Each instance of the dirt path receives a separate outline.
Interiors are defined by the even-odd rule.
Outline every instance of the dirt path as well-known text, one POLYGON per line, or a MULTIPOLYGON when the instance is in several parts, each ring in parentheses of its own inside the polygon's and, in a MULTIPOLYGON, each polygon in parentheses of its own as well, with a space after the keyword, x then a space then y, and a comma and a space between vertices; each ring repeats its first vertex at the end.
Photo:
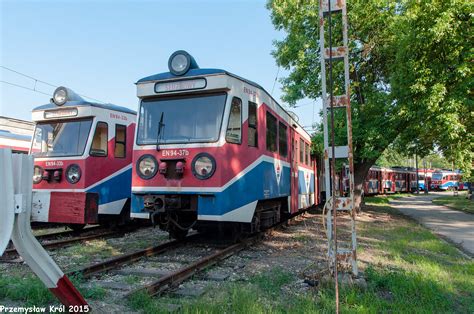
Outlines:
POLYGON ((450 240, 459 246, 472 257, 474 254, 474 215, 451 209, 445 206, 432 204, 432 200, 438 195, 421 195, 414 197, 407 197, 391 200, 390 205, 403 213, 413 218, 436 233, 450 240))

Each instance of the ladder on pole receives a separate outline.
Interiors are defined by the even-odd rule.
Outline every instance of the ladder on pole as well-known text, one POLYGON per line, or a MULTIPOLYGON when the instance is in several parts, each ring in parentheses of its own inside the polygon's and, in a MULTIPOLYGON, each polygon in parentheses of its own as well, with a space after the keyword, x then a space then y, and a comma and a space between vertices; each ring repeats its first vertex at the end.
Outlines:
POLYGON ((349 63, 348 38, 348 28, 346 0, 320 0, 319 5, 321 68, 323 111, 324 157, 325 185, 326 189, 326 205, 328 212, 326 219, 328 244, 328 256, 331 263, 336 263, 341 260, 349 261, 354 275, 358 276, 356 248, 357 244, 355 219, 356 215, 354 205, 354 175, 352 141, 352 132, 350 98, 349 63), (334 111, 345 109, 345 116, 347 128, 347 145, 335 147, 334 140, 330 141, 329 132, 335 132, 333 123, 329 124, 328 119, 334 116, 334 111), (347 159, 348 167, 347 177, 348 181, 348 193, 344 196, 337 193, 337 189, 334 189, 336 178, 334 163, 330 166, 333 160, 340 158, 347 159), (331 24, 326 22, 331 21, 333 16, 338 15, 342 18, 342 46, 333 47, 331 41, 325 46, 325 27, 328 23, 329 34, 331 39, 331 24), (333 223, 338 221, 335 216, 339 211, 346 212, 350 215, 350 239, 342 239, 345 247, 338 248, 337 229, 337 223, 333 227, 333 223), (335 62, 344 62, 344 94, 333 96, 332 66, 335 62), (329 62, 329 97, 326 79, 326 62, 329 62), (329 117, 327 112, 331 113, 329 117))

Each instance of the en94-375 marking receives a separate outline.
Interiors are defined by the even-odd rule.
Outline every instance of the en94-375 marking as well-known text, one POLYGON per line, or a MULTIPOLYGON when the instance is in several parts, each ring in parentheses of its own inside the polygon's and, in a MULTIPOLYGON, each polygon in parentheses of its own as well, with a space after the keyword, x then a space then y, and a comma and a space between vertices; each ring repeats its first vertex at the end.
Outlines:
POLYGON ((163 150, 162 153, 162 157, 185 157, 189 155, 189 151, 185 149, 180 149, 176 150, 163 150))

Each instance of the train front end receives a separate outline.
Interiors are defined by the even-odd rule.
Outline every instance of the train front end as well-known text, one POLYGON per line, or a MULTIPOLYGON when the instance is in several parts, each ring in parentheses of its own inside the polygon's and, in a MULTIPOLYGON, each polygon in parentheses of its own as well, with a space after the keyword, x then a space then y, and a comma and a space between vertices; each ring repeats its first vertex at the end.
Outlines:
MULTIPOLYGON (((251 233, 278 220, 284 207, 288 214, 290 190, 290 165, 286 149, 284 158, 275 153, 265 152, 265 133, 260 129, 266 113, 259 87, 254 83, 220 69, 200 69, 192 57, 184 51, 178 51, 169 58, 168 66, 170 71, 141 79, 137 83, 137 95, 140 100, 136 135, 134 145, 131 208, 131 217, 148 219, 175 238, 183 238, 190 229, 201 231, 218 231, 232 236, 240 232, 251 233)), ((282 151, 288 141, 287 127, 281 121, 282 151)))
POLYGON ((197 220, 207 215, 202 208, 214 208, 220 204, 224 207, 228 205, 218 192, 222 184, 223 174, 230 152, 222 148, 225 144, 225 129, 221 126, 227 124, 226 118, 229 114, 229 87, 225 74, 216 71, 199 69, 190 55, 184 52, 177 53, 170 58, 168 72, 145 78, 137 82, 137 95, 140 100, 137 131, 134 145, 132 187, 132 204, 131 217, 149 219, 161 228, 169 232, 172 237, 179 238, 185 236, 189 229, 193 227, 197 220))
POLYGON ((55 92, 50 104, 35 108, 32 113, 32 118, 36 125, 32 141, 30 152, 34 157, 33 198, 32 221, 65 224, 76 230, 87 224, 106 224, 118 221, 123 218, 129 218, 129 213, 131 177, 132 140, 135 129, 135 112, 126 108, 108 104, 99 104, 86 101, 69 89, 61 86, 55 92))

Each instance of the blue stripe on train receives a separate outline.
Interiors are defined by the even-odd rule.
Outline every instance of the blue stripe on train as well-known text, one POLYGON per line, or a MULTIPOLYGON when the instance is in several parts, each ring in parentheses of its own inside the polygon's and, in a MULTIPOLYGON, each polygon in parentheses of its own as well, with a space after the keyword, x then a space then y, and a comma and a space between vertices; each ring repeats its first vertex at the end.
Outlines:
MULTIPOLYGON (((222 215, 257 200, 267 199, 281 197, 288 197, 290 194, 290 168, 285 166, 282 167, 281 175, 279 185, 278 183, 275 171, 274 164, 270 162, 263 161, 223 191, 218 193, 211 193, 211 195, 198 198, 198 215, 222 215)), ((138 213, 143 212, 143 197, 136 194, 132 194, 132 213, 138 213)), ((155 194, 177 194, 172 192, 155 192, 155 194)), ((182 192, 179 194, 199 194, 199 192, 182 192)))
POLYGON ((131 192, 130 188, 131 184, 132 170, 131 168, 115 176, 86 191, 95 193, 94 192, 99 194, 99 205, 119 200, 130 197, 131 192))

